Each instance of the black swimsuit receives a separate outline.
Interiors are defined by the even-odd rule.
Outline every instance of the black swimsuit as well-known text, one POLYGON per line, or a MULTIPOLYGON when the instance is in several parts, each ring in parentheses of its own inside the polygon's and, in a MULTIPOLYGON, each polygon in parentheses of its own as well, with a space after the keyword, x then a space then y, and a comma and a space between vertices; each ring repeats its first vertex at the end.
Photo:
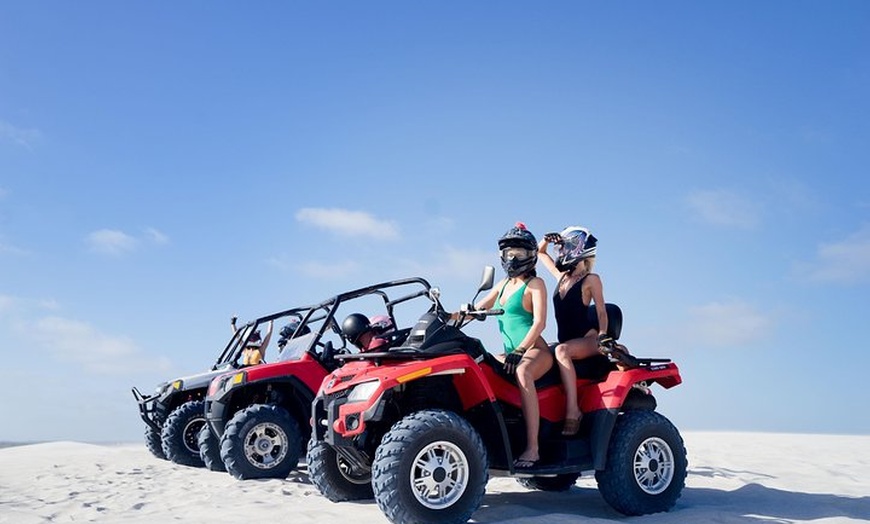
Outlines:
POLYGON ((582 290, 582 283, 588 275, 587 274, 572 286, 565 295, 564 298, 560 296, 558 284, 553 296, 554 312, 558 333, 558 341, 562 343, 573 339, 585 337, 590 329, 597 329, 588 316, 588 305, 583 303, 582 290))

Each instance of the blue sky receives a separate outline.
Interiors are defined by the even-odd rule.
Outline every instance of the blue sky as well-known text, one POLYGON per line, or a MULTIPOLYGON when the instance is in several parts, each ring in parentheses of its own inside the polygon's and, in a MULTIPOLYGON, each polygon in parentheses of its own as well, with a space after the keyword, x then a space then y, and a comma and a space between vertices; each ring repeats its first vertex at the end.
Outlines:
MULTIPOLYGON (((870 6, 865 2, 547 2, 293 2, 0 2, 0 351, 4 380, 0 406, 0 440, 139 441, 143 429, 129 390, 208 368, 226 342, 230 315, 248 319, 382 280, 421 275, 440 287, 448 307, 470 300, 484 264, 497 265, 496 239, 520 219, 537 235, 569 225, 587 225, 599 239, 598 264, 607 300, 621 305, 626 316, 622 340, 637 355, 671 357, 682 367, 684 385, 658 394, 660 409, 682 429, 844 433, 870 433, 866 296, 870 288, 870 102, 870 6)), ((472 328, 490 347, 499 347, 495 321, 472 328)), ((546 338, 556 338, 552 317, 546 338)))

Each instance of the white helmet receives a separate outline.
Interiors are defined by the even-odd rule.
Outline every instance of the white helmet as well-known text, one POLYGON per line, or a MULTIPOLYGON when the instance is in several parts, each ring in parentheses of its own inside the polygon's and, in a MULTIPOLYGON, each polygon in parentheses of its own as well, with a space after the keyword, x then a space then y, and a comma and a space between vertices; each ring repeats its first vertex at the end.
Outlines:
POLYGON ((559 271, 566 271, 571 270, 578 264, 580 260, 596 256, 597 239, 591 234, 587 228, 576 226, 569 226, 560 233, 561 241, 555 245, 556 259, 556 266, 559 271))

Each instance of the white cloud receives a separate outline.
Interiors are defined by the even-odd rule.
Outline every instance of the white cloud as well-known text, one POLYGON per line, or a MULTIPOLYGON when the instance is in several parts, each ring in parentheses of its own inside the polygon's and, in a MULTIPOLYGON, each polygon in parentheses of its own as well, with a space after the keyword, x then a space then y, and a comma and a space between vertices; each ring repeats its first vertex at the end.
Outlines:
POLYGON ((808 279, 819 282, 856 283, 870 280, 870 225, 864 225, 859 231, 838 242, 822 244, 817 247, 816 257, 815 261, 800 268, 799 272, 808 279))
POLYGON ((138 238, 119 230, 109 229, 103 229, 92 232, 86 236, 86 241, 93 252, 110 255, 120 255, 134 251, 140 247, 144 242, 154 245, 166 245, 169 241, 169 237, 155 228, 145 228, 142 238, 138 238))
POLYGON ((145 235, 148 240, 154 244, 159 245, 163 245, 169 243, 169 238, 165 234, 158 230, 150 227, 145 229, 145 235))
POLYGON ((86 239, 92 250, 95 252, 112 255, 118 255, 135 250, 139 243, 137 239, 119 230, 102 229, 93 232, 88 235, 86 239))
POLYGON ((380 240, 394 240, 399 238, 399 229, 395 222, 379 219, 366 212, 346 210, 342 209, 304 208, 297 211, 295 217, 299 222, 306 223, 342 236, 364 236, 380 240))
POLYGON ((715 225, 748 229, 757 225, 759 221, 760 210, 758 204, 743 196, 731 191, 723 189, 697 190, 689 194, 686 199, 689 209, 704 221, 715 225))
POLYGON ((154 358, 145 358, 132 340, 125 337, 107 335, 88 323, 67 318, 57 314, 61 306, 53 299, 34 299, 17 297, 9 295, 0 295, 0 330, 9 329, 4 335, 7 342, 25 344, 33 355, 48 355, 54 360, 73 363, 81 367, 86 372, 96 374, 127 374, 144 370, 164 371, 169 369, 169 361, 166 357, 154 358))
POLYGON ((122 374, 145 369, 162 370, 168 369, 168 360, 164 358, 158 359, 144 359, 133 341, 125 337, 110 336, 100 332, 88 323, 55 316, 49 316, 38 319, 31 326, 29 336, 30 340, 52 354, 59 360, 73 362, 81 366, 88 372, 98 374, 122 374))
POLYGON ((41 138, 41 133, 35 129, 25 129, 17 127, 7 122, 0 120, 0 142, 6 142, 29 149, 41 138))
POLYGON ((755 307, 742 301, 734 300, 725 303, 713 302, 689 309, 688 328, 689 335, 697 340, 699 345, 727 347, 732 347, 750 344, 764 337, 773 325, 772 319, 764 314, 755 307))

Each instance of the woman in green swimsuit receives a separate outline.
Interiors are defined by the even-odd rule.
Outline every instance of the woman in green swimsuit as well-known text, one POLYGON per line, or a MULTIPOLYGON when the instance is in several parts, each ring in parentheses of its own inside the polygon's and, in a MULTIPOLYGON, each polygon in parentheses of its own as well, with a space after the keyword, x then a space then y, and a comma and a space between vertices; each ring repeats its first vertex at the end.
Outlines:
POLYGON ((504 314, 497 317, 504 344, 504 356, 495 355, 503 361, 507 372, 515 373, 521 391, 522 409, 527 431, 527 444, 525 450, 514 463, 514 467, 519 469, 533 467, 540 458, 538 440, 540 421, 538 398, 534 383, 549 370, 553 363, 553 357, 541 335, 545 327, 548 297, 544 281, 535 274, 538 246, 535 238, 522 223, 518 223, 498 241, 502 265, 508 275, 475 305, 476 309, 504 308, 504 314))

